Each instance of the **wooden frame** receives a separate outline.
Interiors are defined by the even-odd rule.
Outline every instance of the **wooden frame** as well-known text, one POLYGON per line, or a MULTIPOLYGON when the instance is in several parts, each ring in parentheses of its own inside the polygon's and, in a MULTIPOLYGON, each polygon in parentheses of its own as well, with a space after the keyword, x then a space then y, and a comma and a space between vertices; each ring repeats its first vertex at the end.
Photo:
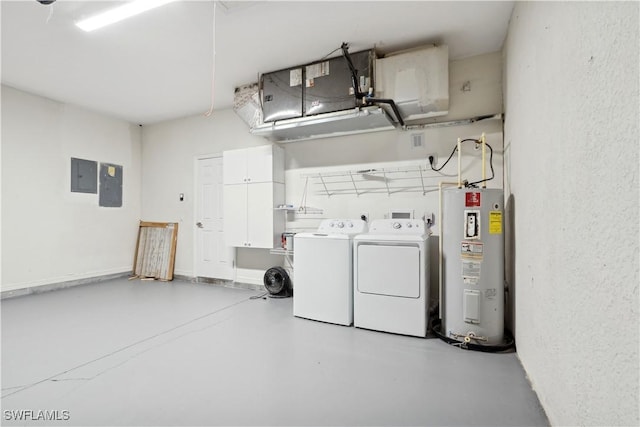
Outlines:
POLYGON ((151 222, 140 221, 133 266, 133 271, 134 277, 144 279, 157 279, 165 281, 173 280, 173 275, 177 241, 178 223, 173 223, 151 222))

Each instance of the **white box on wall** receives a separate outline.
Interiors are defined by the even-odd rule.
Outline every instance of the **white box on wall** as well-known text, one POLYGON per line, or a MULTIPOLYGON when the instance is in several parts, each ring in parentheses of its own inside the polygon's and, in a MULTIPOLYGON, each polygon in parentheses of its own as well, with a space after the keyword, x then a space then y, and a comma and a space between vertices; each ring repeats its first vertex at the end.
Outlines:
POLYGON ((398 107, 405 121, 413 120, 445 115, 449 112, 449 58, 447 46, 428 46, 430 47, 412 50, 390 55, 376 60, 375 89, 376 97, 381 98, 393 99, 398 107))

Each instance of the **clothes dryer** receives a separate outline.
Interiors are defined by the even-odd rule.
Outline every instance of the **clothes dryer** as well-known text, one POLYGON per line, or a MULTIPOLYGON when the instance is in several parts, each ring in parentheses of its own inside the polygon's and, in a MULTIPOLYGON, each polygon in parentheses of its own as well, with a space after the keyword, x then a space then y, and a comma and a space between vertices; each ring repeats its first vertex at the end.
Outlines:
POLYGON ((428 239, 430 234, 423 220, 404 219, 372 220, 368 233, 359 235, 354 238, 354 326, 361 328, 422 337, 426 336, 428 320, 429 284, 428 262, 429 258, 428 239))

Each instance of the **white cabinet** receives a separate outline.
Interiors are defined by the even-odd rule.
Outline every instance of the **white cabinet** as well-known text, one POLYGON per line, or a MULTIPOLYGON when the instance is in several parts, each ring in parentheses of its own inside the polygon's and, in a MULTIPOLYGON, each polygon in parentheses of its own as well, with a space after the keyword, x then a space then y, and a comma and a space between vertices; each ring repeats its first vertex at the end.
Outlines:
POLYGON ((284 154, 282 148, 275 146, 261 146, 253 148, 227 151, 223 152, 224 212, 224 225, 226 244, 230 246, 257 248, 273 248, 278 245, 285 226, 285 217, 279 212, 274 211, 275 207, 284 204, 284 154))
POLYGON ((274 248, 280 242, 281 234, 284 230, 285 222, 284 215, 274 210, 274 200, 280 199, 284 201, 284 184, 266 182, 268 183, 237 184, 224 185, 225 234, 226 244, 230 246, 258 248, 274 248))
POLYGON ((224 184, 235 184, 265 182, 275 182, 284 183, 284 150, 278 146, 270 145, 265 145, 256 147, 226 151, 223 154, 223 160, 224 164, 223 173, 223 180, 224 184))

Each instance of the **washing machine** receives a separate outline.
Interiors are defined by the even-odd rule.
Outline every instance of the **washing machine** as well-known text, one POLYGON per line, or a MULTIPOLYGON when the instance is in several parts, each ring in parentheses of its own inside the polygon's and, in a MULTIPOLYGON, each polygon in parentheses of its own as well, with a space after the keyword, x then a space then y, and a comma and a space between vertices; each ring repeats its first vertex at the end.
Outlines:
POLYGON ((354 259, 354 326, 367 329, 421 337, 426 337, 428 318, 429 284, 428 262, 429 258, 428 241, 430 233, 423 220, 405 219, 384 219, 371 221, 368 233, 356 236, 353 243, 354 259))
POLYGON ((317 231, 310 233, 297 233, 294 237, 294 260, 293 264, 295 279, 293 298, 293 316, 336 324, 349 326, 353 324, 353 238, 358 235, 367 231, 367 223, 359 219, 329 219, 322 221, 317 231))

